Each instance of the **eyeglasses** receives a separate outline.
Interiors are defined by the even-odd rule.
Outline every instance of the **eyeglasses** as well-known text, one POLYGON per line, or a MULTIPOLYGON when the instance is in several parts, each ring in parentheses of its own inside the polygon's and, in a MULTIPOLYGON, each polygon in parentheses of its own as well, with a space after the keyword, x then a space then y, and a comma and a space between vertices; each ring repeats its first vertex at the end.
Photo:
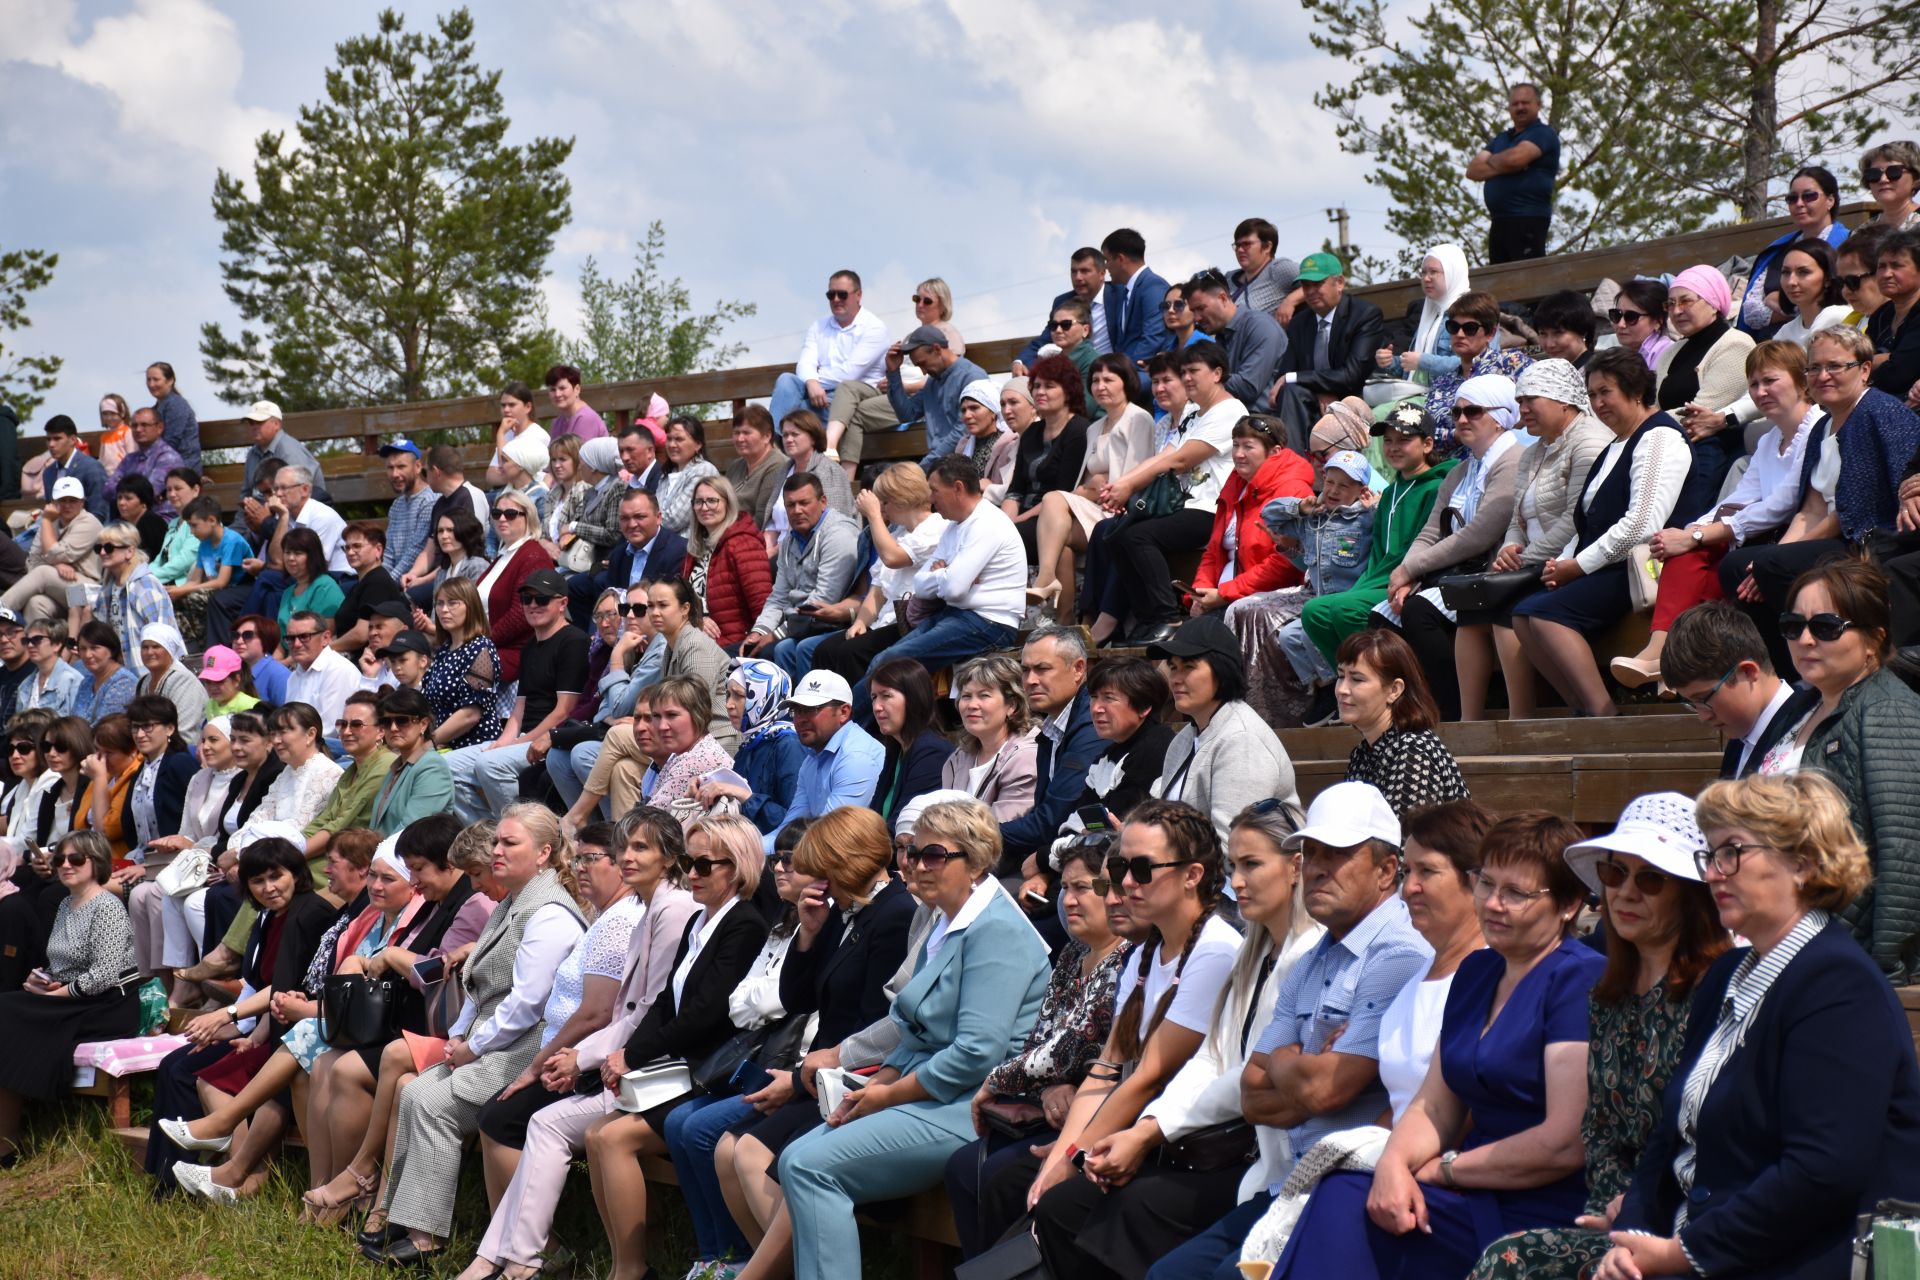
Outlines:
POLYGON ((1470 337, 1476 336, 1483 331, 1483 326, 1477 321, 1459 321, 1449 318, 1444 321, 1444 329, 1449 335, 1462 334, 1470 337))
POLYGON ((136 722, 130 724, 130 732, 137 734, 143 734, 173 728, 173 725, 159 722, 136 722))
POLYGON ((850 291, 829 289, 825 293, 826 298, 831 302, 841 302, 847 300, 851 295, 850 291))
POLYGON ((1055 319, 1049 322, 1048 327, 1050 331, 1060 331, 1069 329, 1075 324, 1079 322, 1073 318, 1067 318, 1065 319, 1055 319))
POLYGON ((559 598, 540 595, 530 592, 519 592, 516 597, 519 603, 524 607, 542 606, 550 603, 559 598))
POLYGON ((1154 861, 1143 856, 1128 858, 1115 856, 1107 859, 1105 866, 1108 880, 1117 885, 1121 883, 1130 875, 1135 885, 1144 886, 1150 883, 1155 870, 1181 866, 1192 860, 1176 859, 1165 861, 1154 861))
POLYGON ((1631 879, 1635 887, 1643 896, 1654 897, 1664 894, 1672 882, 1672 878, 1666 873, 1651 867, 1643 867, 1630 873, 1624 865, 1609 858, 1595 864, 1595 874, 1603 886, 1610 889, 1620 889, 1631 879))
POLYGON ((505 520, 526 519, 526 513, 517 507, 508 507, 506 508, 494 508, 491 512, 492 518, 496 520, 505 520))
POLYGON ((1616 324, 1633 324, 1643 320, 1652 318, 1651 314, 1630 309, 1612 308, 1607 311, 1607 315, 1610 322, 1616 324))
POLYGON ((695 508, 706 507, 721 507, 725 505, 722 499, 716 496, 709 496, 705 497, 695 497, 690 504, 695 508))
POLYGON ((712 876, 718 868, 733 866, 731 860, 706 857, 693 857, 683 856, 679 861, 679 865, 683 872, 694 874, 704 878, 712 876))
POLYGON ((1488 415, 1488 410, 1481 406, 1469 404, 1456 403, 1452 416, 1457 420, 1476 421, 1488 415))
POLYGON ((1830 643, 1839 640, 1844 633, 1858 625, 1836 613, 1824 612, 1808 617, 1792 612, 1782 614, 1779 620, 1779 630, 1782 637, 1790 641, 1798 640, 1803 632, 1811 632, 1814 641, 1830 643))
POLYGON ((1546 888, 1530 891, 1497 883, 1482 873, 1475 873, 1473 891, 1475 898, 1487 901, 1497 900, 1509 910, 1520 910, 1549 895, 1552 889, 1546 888))
POLYGON ((1749 850, 1768 847, 1757 844, 1749 844, 1736 840, 1731 840, 1710 849, 1698 851, 1694 854, 1695 865, 1703 877, 1711 870, 1724 878, 1737 874, 1744 854, 1749 850))
POLYGON ((53 859, 55 865, 62 863, 70 867, 77 867, 88 864, 91 860, 88 854, 80 853, 68 853, 53 859))
POLYGON ((1873 273, 1842 275, 1835 276, 1837 281, 1843 290, 1850 292, 1858 291, 1866 281, 1874 279, 1873 273))
POLYGON ((915 306, 924 305, 930 306, 937 304, 938 300, 933 296, 916 293, 911 296, 910 300, 915 306))
POLYGON ((32 741, 18 740, 10 743, 10 755, 25 755, 34 753, 37 747, 32 741))
POLYGON ((238 640, 248 641, 256 641, 260 639, 258 631, 236 631, 235 636, 238 640))
POLYGON ((1689 708, 1697 711, 1708 709, 1712 701, 1726 686, 1737 672, 1738 668, 1737 664, 1729 668, 1707 693, 1698 698, 1691 698, 1684 695, 1678 695, 1681 702, 1689 708))
POLYGON ((1866 185, 1871 186, 1884 180, 1890 183, 1897 183, 1911 172, 1907 166, 1895 163, 1884 166, 1869 167, 1863 170, 1863 178, 1866 185))
POLYGON ((1187 304, 1184 299, 1176 298, 1168 298, 1163 301, 1163 310, 1178 313, 1186 310, 1187 304))
POLYGON ((1863 367, 1869 363, 1864 360, 1857 360, 1849 362, 1809 364, 1806 370, 1808 378, 1821 377, 1834 377, 1849 369, 1863 367))
POLYGON ((903 867, 916 866, 924 868, 945 864, 957 859, 963 859, 966 855, 964 851, 948 849, 940 845, 928 845, 924 846, 910 846, 898 852, 898 860, 903 867))
POLYGON ((1813 204, 1824 198, 1824 192, 1816 189, 1809 191, 1788 192, 1787 199, 1788 204, 1813 204))
POLYGON ((606 621, 610 622, 616 620, 621 616, 616 609, 610 608, 603 610, 597 610, 591 615, 594 622, 606 621))
POLYGON ((580 871, 591 867, 593 863, 603 858, 611 860, 611 855, 603 851, 587 850, 571 859, 570 864, 575 871, 580 871))
POLYGON ((284 638, 290 646, 299 644, 312 639, 321 633, 317 630, 303 633, 294 633, 290 632, 284 633, 284 638))
POLYGON ((360 731, 372 727, 374 722, 365 720, 341 718, 335 721, 336 730, 352 729, 356 731, 360 731))

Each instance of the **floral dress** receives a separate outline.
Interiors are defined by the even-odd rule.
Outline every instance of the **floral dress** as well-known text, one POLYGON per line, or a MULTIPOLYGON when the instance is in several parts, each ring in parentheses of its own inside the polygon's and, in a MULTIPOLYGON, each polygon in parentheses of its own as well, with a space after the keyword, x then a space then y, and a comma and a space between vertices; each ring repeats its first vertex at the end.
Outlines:
POLYGON ((1056 963, 1031 1031, 1019 1053, 991 1070, 985 1084, 992 1094, 1038 1103, 1042 1091, 1056 1084, 1078 1085, 1104 1047, 1111 1024, 1115 983, 1132 950, 1125 941, 1114 947, 1088 975, 1081 972, 1089 948, 1076 940, 1065 947, 1056 963))
MULTIPOLYGON (((1603 1005, 1590 998, 1589 1096, 1582 1123, 1588 1193, 1585 1215, 1603 1215, 1608 1204, 1627 1189, 1647 1142, 1662 1117, 1662 1094, 1680 1064, 1692 995, 1671 996, 1664 981, 1642 996, 1630 996, 1617 1005, 1603 1005)), ((1612 1248, 1608 1234, 1567 1225, 1538 1228, 1502 1237, 1488 1247, 1467 1280, 1578 1280, 1612 1248)))
POLYGON ((480 718, 472 728, 453 741, 439 744, 449 749, 491 743, 499 737, 503 725, 497 702, 498 657, 492 638, 481 634, 457 646, 444 646, 436 650, 422 683, 422 692, 432 707, 436 728, 461 709, 472 707, 480 710, 480 718))
POLYGON ((1466 454, 1465 448, 1456 446, 1453 436, 1453 412, 1460 386, 1470 377, 1494 373, 1514 380, 1532 361, 1521 348, 1504 348, 1494 344, 1475 358, 1470 375, 1461 373, 1455 361, 1455 371, 1433 375, 1425 400, 1425 411, 1435 425, 1434 457, 1436 462, 1447 457, 1466 454))

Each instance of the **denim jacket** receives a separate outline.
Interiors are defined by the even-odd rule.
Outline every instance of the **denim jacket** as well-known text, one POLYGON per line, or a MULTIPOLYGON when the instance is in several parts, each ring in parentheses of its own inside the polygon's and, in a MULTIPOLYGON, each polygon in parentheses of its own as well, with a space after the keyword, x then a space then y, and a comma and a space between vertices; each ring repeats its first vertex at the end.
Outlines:
POLYGON ((1304 572, 1315 596, 1346 591, 1357 581, 1369 557, 1375 510, 1364 501, 1307 515, 1300 513, 1301 498, 1286 496, 1273 499, 1262 508, 1261 518, 1280 551, 1304 572))

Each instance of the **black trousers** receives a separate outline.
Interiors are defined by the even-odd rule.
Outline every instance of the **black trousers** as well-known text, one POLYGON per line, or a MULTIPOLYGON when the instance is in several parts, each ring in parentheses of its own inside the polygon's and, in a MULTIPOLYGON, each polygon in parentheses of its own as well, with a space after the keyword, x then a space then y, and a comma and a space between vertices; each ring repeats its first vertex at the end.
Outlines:
POLYGON ((1287 446, 1304 458, 1311 458, 1311 430, 1320 415, 1318 394, 1312 390, 1297 383, 1289 383, 1283 387, 1274 407, 1274 411, 1286 425, 1288 435, 1287 446))
POLYGON ((564 1094, 551 1092, 538 1080, 508 1097, 497 1095, 482 1106, 477 1118, 479 1131, 499 1145, 516 1150, 523 1149, 528 1126, 536 1113, 547 1105, 573 1095, 571 1090, 564 1094))
POLYGON ((1719 563, 1718 574, 1726 598, 1737 603, 1754 621, 1767 645, 1777 673, 1791 682, 1796 674, 1788 645, 1779 632, 1778 617, 1790 607, 1789 594, 1793 582, 1806 571, 1850 554, 1853 546, 1842 538, 1736 548, 1719 563), (1736 590, 1750 571, 1764 599, 1757 605, 1740 600, 1736 590))
POLYGON ((1897 532, 1881 530, 1870 535, 1867 544, 1868 550, 1889 578, 1889 602, 1892 618, 1892 642, 1898 649, 1920 644, 1920 532, 1897 532))
POLYGON ((1148 1166, 1124 1186, 1105 1192, 1078 1173, 1050 1189, 1034 1208, 1033 1217, 1042 1256, 1053 1276, 1085 1280, 1142 1280, 1154 1262, 1212 1224, 1234 1206, 1244 1164, 1205 1172, 1183 1172, 1148 1166))
POLYGON ((1058 1131, 1043 1129, 1030 1136, 1016 1139, 995 1131, 957 1150, 948 1162, 945 1179, 963 1258, 973 1258, 1000 1241, 1026 1214, 1025 1199, 1041 1161, 1030 1153, 1032 1146, 1055 1141, 1058 1131))
MULTIPOLYGON (((1406 606, 1402 609, 1400 631, 1416 654, 1443 721, 1456 721, 1460 718, 1461 700, 1454 644, 1456 625, 1435 605, 1416 594, 1409 597, 1406 606)), ((1385 626, 1385 619, 1376 614, 1372 617, 1385 626)))
POLYGON ((1171 583, 1172 573, 1167 560, 1168 553, 1200 550, 1206 546, 1212 530, 1213 512, 1193 509, 1183 509, 1163 517, 1130 520, 1111 540, 1116 578, 1132 602, 1133 615, 1142 627, 1179 619, 1182 615, 1179 597, 1171 583))
POLYGON ((1496 217, 1490 217, 1488 242, 1490 263, 1498 263, 1545 257, 1550 221, 1549 217, 1496 217))
POLYGON ((202 1117, 204 1113, 197 1090, 196 1073, 225 1056, 239 1041, 220 1041, 206 1047, 182 1046, 163 1059, 156 1070, 154 1108, 145 1157, 145 1171, 156 1178, 162 1193, 177 1189, 171 1166, 177 1161, 189 1158, 189 1154, 176 1146, 161 1129, 159 1121, 166 1118, 191 1120, 202 1117))

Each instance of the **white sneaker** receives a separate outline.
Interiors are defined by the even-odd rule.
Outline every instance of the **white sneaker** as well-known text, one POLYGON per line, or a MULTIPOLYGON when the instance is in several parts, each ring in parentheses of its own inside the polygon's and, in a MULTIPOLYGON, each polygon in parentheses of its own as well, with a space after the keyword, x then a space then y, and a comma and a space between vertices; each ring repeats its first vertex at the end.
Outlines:
POLYGON ((184 1119, 164 1118, 159 1121, 159 1126, 164 1135, 177 1146, 185 1151, 224 1153, 231 1147, 232 1140, 231 1135, 214 1139, 198 1139, 190 1133, 190 1122, 184 1119))
POLYGON ((214 1183, 211 1167, 178 1160, 171 1169, 180 1187, 192 1195, 218 1204, 231 1205, 237 1203, 238 1197, 236 1190, 214 1183))

